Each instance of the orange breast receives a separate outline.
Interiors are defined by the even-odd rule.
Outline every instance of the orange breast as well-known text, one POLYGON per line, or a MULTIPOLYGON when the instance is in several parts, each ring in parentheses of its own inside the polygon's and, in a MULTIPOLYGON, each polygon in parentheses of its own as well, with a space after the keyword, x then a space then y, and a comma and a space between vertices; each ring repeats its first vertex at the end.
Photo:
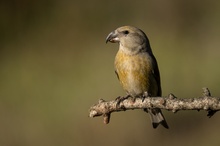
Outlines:
POLYGON ((144 53, 139 53, 135 55, 130 55, 126 54, 122 51, 119 50, 116 56, 115 61, 115 69, 118 75, 121 84, 124 90, 129 94, 133 96, 137 96, 141 95, 146 91, 151 94, 156 94, 157 87, 156 82, 153 76, 152 75, 152 67, 151 58, 146 52, 144 53))

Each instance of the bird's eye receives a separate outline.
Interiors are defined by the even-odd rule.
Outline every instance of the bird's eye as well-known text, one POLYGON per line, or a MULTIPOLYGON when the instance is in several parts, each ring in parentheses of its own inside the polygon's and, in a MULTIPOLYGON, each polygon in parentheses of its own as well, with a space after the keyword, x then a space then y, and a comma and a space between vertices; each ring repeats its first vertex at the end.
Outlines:
POLYGON ((129 34, 129 32, 130 31, 126 30, 122 32, 125 34, 129 34))

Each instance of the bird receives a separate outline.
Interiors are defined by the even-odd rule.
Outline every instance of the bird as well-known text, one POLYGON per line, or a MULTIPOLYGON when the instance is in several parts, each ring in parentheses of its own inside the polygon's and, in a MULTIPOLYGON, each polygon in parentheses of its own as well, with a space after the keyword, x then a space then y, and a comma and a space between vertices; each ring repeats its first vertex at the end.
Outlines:
MULTIPOLYGON (((134 99, 139 98, 143 98, 146 94, 152 97, 162 96, 160 76, 158 65, 155 57, 150 46, 149 40, 146 34, 140 29, 136 27, 132 26, 122 26, 109 33, 106 39, 106 43, 110 42, 119 44, 119 48, 115 58, 114 67, 115 65, 115 72, 123 88, 128 95, 134 99)), ((144 109, 145 112, 149 113, 153 128, 157 128, 160 124, 169 130, 169 127, 162 113, 161 109, 156 108, 154 109, 144 109)))

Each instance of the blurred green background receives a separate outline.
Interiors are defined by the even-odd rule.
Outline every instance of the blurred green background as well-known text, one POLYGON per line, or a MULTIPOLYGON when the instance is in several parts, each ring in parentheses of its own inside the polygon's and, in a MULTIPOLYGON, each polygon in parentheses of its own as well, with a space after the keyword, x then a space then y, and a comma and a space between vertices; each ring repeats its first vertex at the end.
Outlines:
POLYGON ((141 28, 149 37, 154 54, 158 62, 161 74, 163 94, 165 96, 171 93, 181 98, 198 97, 202 95, 202 87, 208 87, 214 96, 220 96, 219 84, 220 41, 220 1, 209 0, 199 1, 182 0, 178 1, 173 0, 137 1, 129 0, 109 1, 97 0, 93 1, 65 0, 61 1, 57 0, 13 0, 7 1, 2 0, 0 4, 0 125, 0 146, 7 146, 85 146, 89 145, 102 146, 111 146, 158 145, 170 146, 174 145, 185 146, 196 145, 203 146, 220 144, 218 128, 219 129, 220 113, 209 119, 204 111, 181 111, 176 114, 171 112, 163 111, 169 125, 171 129, 167 130, 160 126, 157 130, 152 128, 148 115, 139 110, 116 113, 112 114, 111 123, 104 126, 102 118, 88 118, 88 108, 102 98, 110 101, 120 95, 125 95, 114 73, 114 57, 118 48, 117 44, 105 44, 105 39, 109 32, 123 25, 132 25, 141 28))

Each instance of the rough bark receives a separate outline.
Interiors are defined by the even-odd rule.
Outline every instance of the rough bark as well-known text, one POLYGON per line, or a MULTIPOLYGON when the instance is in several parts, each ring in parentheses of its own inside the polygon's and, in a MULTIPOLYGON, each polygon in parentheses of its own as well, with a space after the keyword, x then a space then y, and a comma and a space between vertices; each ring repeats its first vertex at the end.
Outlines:
POLYGON ((203 88, 203 95, 202 97, 194 98, 185 98, 183 99, 175 97, 173 94, 170 94, 166 97, 151 97, 137 98, 135 100, 131 98, 120 97, 115 99, 115 100, 110 101, 106 101, 102 99, 99 100, 98 104, 96 104, 91 107, 90 108, 89 113, 89 117, 103 116, 104 118, 104 124, 108 124, 110 120, 110 116, 112 112, 118 112, 122 111, 138 109, 153 108, 158 108, 174 112, 174 113, 180 110, 204 110, 208 111, 208 115, 206 115, 210 117, 213 116, 216 112, 216 111, 220 110, 220 98, 218 97, 212 97, 210 92, 207 88, 203 88))

